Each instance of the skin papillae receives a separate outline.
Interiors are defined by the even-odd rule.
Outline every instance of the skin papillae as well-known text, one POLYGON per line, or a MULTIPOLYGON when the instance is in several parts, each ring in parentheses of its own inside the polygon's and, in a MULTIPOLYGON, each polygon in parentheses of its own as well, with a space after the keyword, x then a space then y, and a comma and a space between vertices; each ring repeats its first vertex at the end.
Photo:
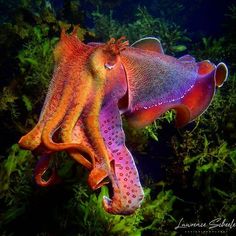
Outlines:
POLYGON ((94 191, 110 181, 113 189, 113 196, 103 198, 103 205, 106 211, 113 214, 131 214, 140 206, 144 196, 137 169, 132 156, 125 144, 125 136, 122 126, 122 113, 133 127, 144 127, 152 122, 169 109, 176 109, 176 125, 180 127, 190 122, 205 111, 209 105, 216 91, 216 87, 220 87, 226 79, 228 74, 226 65, 222 63, 215 65, 209 61, 196 62, 192 56, 186 55, 178 59, 165 55, 158 39, 154 38, 144 38, 129 46, 123 37, 117 40, 112 39, 106 43, 94 43, 84 44, 77 37, 76 28, 71 34, 67 34, 62 29, 61 38, 54 51, 55 69, 46 99, 37 124, 32 130, 20 139, 19 144, 22 148, 34 151, 41 156, 35 169, 35 181, 42 186, 48 186, 58 181, 58 177, 54 168, 46 181, 43 177, 44 173, 50 168, 50 161, 53 153, 66 150, 73 159, 87 168, 89 172, 88 183, 94 191))

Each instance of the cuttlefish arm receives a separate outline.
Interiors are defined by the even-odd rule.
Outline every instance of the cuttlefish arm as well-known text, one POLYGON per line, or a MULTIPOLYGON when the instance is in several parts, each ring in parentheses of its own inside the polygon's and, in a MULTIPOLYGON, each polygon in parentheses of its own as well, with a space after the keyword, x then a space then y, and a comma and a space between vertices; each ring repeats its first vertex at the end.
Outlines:
POLYGON ((104 207, 107 212, 114 214, 120 214, 125 215, 133 213, 136 209, 140 207, 142 201, 144 196, 143 190, 139 179, 139 175, 134 161, 132 155, 127 148, 125 144, 125 136, 124 132, 122 128, 122 123, 118 107, 116 101, 109 103, 102 111, 100 115, 100 121, 102 126, 101 130, 106 143, 108 149, 111 154, 111 168, 108 173, 108 176, 111 182, 113 191, 113 196, 110 198, 104 197, 103 202, 104 207))
POLYGON ((34 171, 35 181, 38 185, 43 186, 47 186, 55 184, 61 181, 60 180, 60 179, 55 168, 50 166, 50 162, 51 160, 50 155, 43 154, 45 155, 41 155, 39 160, 37 163, 34 171), (49 169, 51 173, 49 177, 48 175, 48 179, 45 179, 44 175, 49 171, 49 169))
POLYGON ((45 101, 38 122, 34 128, 19 140, 19 144, 22 148, 31 150, 40 155, 39 161, 34 172, 36 182, 42 186, 46 186, 57 182, 55 177, 56 173, 55 169, 51 172, 52 174, 46 182, 43 178, 44 174, 49 167, 50 160, 53 152, 68 150, 73 153, 72 157, 88 169, 92 169, 92 162, 94 155, 89 147, 85 145, 82 139, 78 140, 81 142, 71 142, 72 131, 88 100, 89 92, 91 92, 92 84, 91 74, 88 70, 84 70, 91 54, 94 50, 94 48, 86 45, 77 39, 77 29, 75 29, 71 35, 66 34, 65 30, 62 31, 60 40, 54 51, 55 67, 53 75, 45 101), (85 152, 90 159, 84 157, 85 152), (75 154, 73 150, 77 150, 75 154))
POLYGON ((221 62, 216 66, 212 63, 208 61, 204 61, 196 63, 194 58, 190 55, 186 55, 178 59, 165 55, 159 41, 154 38, 148 38, 140 40, 132 45, 133 48, 128 49, 123 52, 121 57, 127 76, 128 85, 127 100, 125 104, 124 101, 121 105, 130 124, 136 127, 143 127, 149 124, 158 118, 162 114, 168 110, 173 109, 177 111, 176 120, 176 126, 180 127, 190 122, 205 111, 211 102, 217 87, 222 86, 228 75, 228 71, 226 65, 221 62))
POLYGON ((121 214, 125 215, 133 213, 140 205, 144 196, 142 187, 139 179, 139 175, 134 161, 132 156, 125 144, 125 135, 123 129, 121 115, 118 106, 118 101, 124 96, 127 91, 127 84, 125 71, 121 62, 118 62, 107 74, 106 94, 99 117, 100 130, 108 151, 110 158, 110 168, 108 169, 105 164, 103 159, 96 162, 94 168, 91 172, 88 180, 90 185, 93 189, 97 189, 107 182, 102 181, 106 177, 108 177, 111 183, 113 192, 112 196, 103 198, 103 205, 106 211, 113 214, 121 214))
MULTIPOLYGON (((67 35, 63 29, 60 41, 54 51, 54 56, 56 64, 52 80, 50 84, 46 99, 38 122, 34 128, 20 139, 19 144, 24 149, 35 150, 40 147, 41 151, 44 147, 45 152, 52 151, 60 151, 73 148, 85 153, 90 153, 88 149, 81 144, 76 144, 61 142, 55 142, 56 136, 60 136, 55 133, 60 133, 65 140, 63 130, 59 130, 63 124, 65 134, 71 135, 70 131, 76 122, 86 104, 90 91, 91 93, 92 82, 91 75, 88 70, 83 70, 89 57, 94 50, 95 49, 80 42, 76 35, 76 30, 73 31, 72 35, 67 35), (65 117, 73 117, 69 124, 65 119, 65 117), (81 94, 78 99, 77 93, 81 94), (82 89, 83 93, 80 93, 82 89), (64 124, 67 122, 68 125, 64 124)), ((85 158, 82 163, 89 168, 91 165, 85 158)))

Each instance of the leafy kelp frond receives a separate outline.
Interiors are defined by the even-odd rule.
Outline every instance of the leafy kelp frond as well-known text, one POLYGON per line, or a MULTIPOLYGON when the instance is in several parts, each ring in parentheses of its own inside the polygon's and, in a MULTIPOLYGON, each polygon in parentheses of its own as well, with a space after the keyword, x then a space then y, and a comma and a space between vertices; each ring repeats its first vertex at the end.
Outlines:
POLYGON ((190 40, 186 35, 186 31, 182 30, 179 26, 173 23, 170 23, 160 18, 155 18, 151 15, 150 15, 145 7, 144 8, 138 7, 136 15, 136 20, 127 24, 121 24, 112 18, 112 11, 109 16, 103 14, 99 11, 93 12, 93 19, 95 23, 95 28, 94 28, 96 36, 104 41, 108 40, 110 36, 111 37, 119 37, 125 35, 130 42, 134 42, 141 38, 148 36, 152 36, 159 37, 163 45, 166 52, 172 54, 176 52, 180 52, 186 50, 184 43, 190 40))
POLYGON ((2 93, 0 95, 0 112, 6 111, 10 111, 12 118, 16 118, 19 114, 19 112, 17 111, 15 102, 18 98, 13 92, 10 88, 6 87, 4 87, 2 93))
POLYGON ((152 199, 150 189, 146 189, 145 192, 146 199, 141 208, 134 213, 133 215, 127 216, 112 215, 105 212, 102 206, 102 200, 103 196, 108 194, 108 188, 103 186, 99 195, 87 193, 87 189, 80 185, 74 185, 76 201, 71 201, 72 205, 72 213, 75 208, 78 215, 72 221, 78 225, 78 229, 82 236, 84 231, 88 235, 106 235, 123 236, 128 235, 141 236, 143 231, 150 233, 158 232, 162 233, 166 226, 163 222, 171 224, 174 222, 174 218, 171 214, 173 210, 173 205, 176 200, 176 197, 171 190, 165 191, 164 189, 158 194, 156 198, 152 199))
POLYGON ((234 4, 232 4, 232 5, 228 7, 229 11, 226 15, 230 17, 232 20, 236 20, 236 5, 234 4))
POLYGON ((218 37, 219 38, 215 38, 208 36, 206 36, 202 37, 201 42, 198 42, 192 45, 193 51, 192 49, 191 54, 195 55, 199 60, 201 60, 205 58, 211 59, 218 62, 223 61, 227 62, 234 68, 236 64, 236 44, 235 40, 236 36, 235 32, 236 22, 236 16, 235 18, 236 12, 236 7, 234 4, 228 7, 228 12, 224 15, 226 15, 226 20, 222 26, 225 30, 224 36, 218 37))
MULTIPOLYGON (((193 178, 193 187, 199 190, 204 189, 200 197, 201 201, 201 205, 208 205, 208 212, 212 214, 213 217, 216 214, 221 217, 227 218, 231 217, 236 213, 236 209, 231 202, 235 201, 236 195, 234 191, 229 191, 230 188, 235 189, 236 185, 234 184, 231 186, 220 180, 221 178, 230 180, 233 184, 236 177, 235 166, 236 155, 235 148, 230 148, 225 141, 218 147, 212 147, 208 140, 205 137, 204 147, 204 151, 196 156, 186 156, 184 159, 184 168, 187 173, 194 167, 195 168, 193 178), (225 202, 222 206, 222 199, 225 202)), ((201 214, 203 214, 204 210, 203 208, 201 214)))
POLYGON ((120 35, 124 35, 125 26, 122 26, 118 21, 114 20, 112 14, 113 14, 111 10, 109 14, 110 15, 105 15, 100 12, 98 8, 97 11, 92 12, 92 15, 94 24, 94 28, 95 34, 98 39, 107 41, 108 40, 111 38, 118 38, 122 36, 120 35))
POLYGON ((203 48, 200 50, 193 50, 192 53, 196 55, 196 57, 200 60, 204 60, 204 58, 208 58, 210 60, 214 60, 219 62, 225 60, 225 58, 228 58, 230 53, 229 50, 226 45, 226 38, 224 37, 217 39, 209 37, 204 37, 202 38, 201 47, 199 44, 195 46, 195 48, 203 48))
POLYGON ((25 81, 25 85, 29 89, 37 88, 37 93, 41 94, 45 94, 45 90, 46 91, 50 81, 53 67, 53 49, 58 39, 57 37, 50 39, 44 36, 48 34, 49 28, 47 27, 45 28, 35 27, 33 28, 32 41, 24 46, 24 48, 20 51, 18 55, 20 70, 25 81))
POLYGON ((9 189, 12 179, 17 178, 17 177, 22 178, 24 174, 27 174, 25 172, 30 165, 32 156, 31 152, 27 150, 23 150, 19 148, 18 144, 15 144, 10 148, 8 157, 3 159, 3 161, 1 167, 2 168, 0 172, 1 176, 1 183, 0 188, 3 192, 0 193, 4 195, 4 191, 8 191, 7 190, 11 191, 11 189, 9 189))
POLYGON ((122 0, 113 1, 107 0, 89 0, 90 3, 94 5, 94 7, 98 7, 109 8, 109 9, 114 8, 114 7, 119 5, 120 3, 121 5, 122 0))
POLYGON ((226 15, 228 20, 227 21, 225 25, 225 27, 227 34, 227 42, 225 46, 228 48, 229 52, 229 60, 232 64, 232 66, 236 67, 236 41, 235 43, 236 34, 235 30, 234 30, 236 26, 236 4, 232 4, 228 9, 228 13, 226 15))
POLYGON ((33 162, 32 155, 29 151, 21 150, 18 145, 19 144, 15 144, 10 148, 8 157, 1 159, 0 172, 0 198, 5 204, 4 210, 6 214, 0 214, 1 222, 0 228, 6 224, 13 221, 17 218, 24 214, 27 206, 28 198, 32 192, 31 179, 32 172, 31 163, 33 162))
POLYGON ((159 140, 159 134, 160 132, 166 124, 172 123, 173 126, 173 124, 175 119, 175 115, 174 111, 170 110, 165 113, 157 120, 152 123, 152 124, 140 129, 135 129, 128 125, 127 121, 123 118, 123 125, 126 135, 126 140, 132 151, 137 151, 138 153, 147 155, 150 141, 153 141, 158 142, 159 140))
POLYGON ((137 20, 132 23, 128 23, 127 33, 129 40, 133 42, 141 38, 146 36, 150 36, 159 37, 162 43, 164 50, 169 54, 173 54, 174 52, 178 52, 186 50, 186 46, 182 44, 190 40, 186 35, 186 31, 182 30, 178 25, 166 21, 161 18, 155 18, 149 14, 146 8, 137 8, 136 18, 137 20))

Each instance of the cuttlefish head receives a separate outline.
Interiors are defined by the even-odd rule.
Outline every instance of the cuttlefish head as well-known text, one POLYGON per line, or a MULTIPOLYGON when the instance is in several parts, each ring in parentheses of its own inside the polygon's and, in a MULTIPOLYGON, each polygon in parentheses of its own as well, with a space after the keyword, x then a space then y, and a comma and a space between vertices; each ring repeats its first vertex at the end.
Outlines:
POLYGON ((107 78, 112 76, 109 76, 109 72, 107 75, 107 70, 112 70, 116 65, 120 63, 120 55, 121 51, 125 50, 125 49, 128 45, 128 41, 124 41, 124 37, 119 38, 121 39, 116 40, 113 38, 109 40, 106 44, 94 43, 92 43, 88 44, 97 47, 94 51, 90 57, 89 63, 89 67, 96 75, 102 73, 104 78, 108 79, 107 78))

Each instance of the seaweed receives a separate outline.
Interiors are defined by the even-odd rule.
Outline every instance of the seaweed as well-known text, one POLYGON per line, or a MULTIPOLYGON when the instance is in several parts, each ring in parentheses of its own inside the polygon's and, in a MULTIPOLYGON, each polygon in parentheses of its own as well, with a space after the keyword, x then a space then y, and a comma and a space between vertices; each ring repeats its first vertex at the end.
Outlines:
POLYGON ((230 77, 226 86, 227 91, 226 95, 224 89, 217 93, 213 102, 206 113, 204 113, 196 123, 196 127, 192 131, 188 130, 184 131, 180 136, 173 136, 173 140, 172 144, 175 151, 175 155, 182 161, 182 175, 191 180, 185 182, 185 188, 192 188, 193 191, 198 193, 198 198, 194 198, 195 204, 201 206, 198 212, 200 218, 204 218, 205 213, 207 208, 207 214, 212 217, 217 216, 225 218, 233 217, 236 210, 233 203, 235 203, 235 191, 236 187, 234 182, 235 178, 235 160, 236 156, 235 147, 235 128, 232 122, 235 118, 236 101, 235 74, 230 77), (227 183, 223 180, 229 179, 227 183), (217 132, 212 132, 213 129, 217 132))
POLYGON ((171 224, 176 220, 168 213, 172 211, 174 202, 176 201, 176 197, 171 190, 166 191, 164 188, 154 199, 151 196, 151 190, 147 188, 145 191, 145 201, 140 209, 132 215, 126 217, 117 215, 115 216, 107 213, 102 206, 102 200, 103 196, 108 194, 108 190, 105 186, 101 188, 99 195, 89 193, 90 191, 80 184, 75 184, 73 189, 74 191, 74 197, 71 199, 67 210, 71 213, 76 211, 75 217, 72 221, 72 224, 76 224, 80 235, 138 235, 142 235, 142 232, 161 232, 166 227, 166 223, 171 224))
POLYGON ((6 225, 26 213, 27 203, 29 198, 32 193, 32 189, 30 181, 32 173, 32 164, 36 164, 30 151, 21 150, 17 144, 15 144, 9 149, 7 158, 0 157, 2 160, 0 168, 0 180, 1 178, 0 187, 0 200, 5 203, 5 207, 2 207, 3 213, 0 214, 1 219, 0 230, 6 225))
POLYGON ((103 41, 106 41, 112 37, 118 38, 119 37, 124 34, 124 26, 121 26, 121 24, 113 19, 112 14, 113 14, 111 10, 109 14, 109 15, 102 14, 99 10, 99 8, 97 8, 97 10, 93 12, 92 12, 91 16, 92 14, 94 25, 94 31, 97 38, 103 41))
POLYGON ((103 14, 98 10, 92 13, 92 14, 95 25, 94 29, 95 31, 95 35, 101 40, 105 41, 112 37, 119 37, 125 35, 130 42, 134 42, 143 37, 152 36, 159 37, 163 45, 163 47, 166 52, 171 54, 184 51, 188 48, 184 44, 184 42, 189 42, 190 38, 186 36, 186 30, 182 30, 180 26, 176 25, 175 23, 169 22, 161 18, 155 18, 149 14, 148 10, 144 7, 138 7, 135 16, 136 20, 125 24, 121 24, 113 19, 111 10, 109 16, 103 14))

